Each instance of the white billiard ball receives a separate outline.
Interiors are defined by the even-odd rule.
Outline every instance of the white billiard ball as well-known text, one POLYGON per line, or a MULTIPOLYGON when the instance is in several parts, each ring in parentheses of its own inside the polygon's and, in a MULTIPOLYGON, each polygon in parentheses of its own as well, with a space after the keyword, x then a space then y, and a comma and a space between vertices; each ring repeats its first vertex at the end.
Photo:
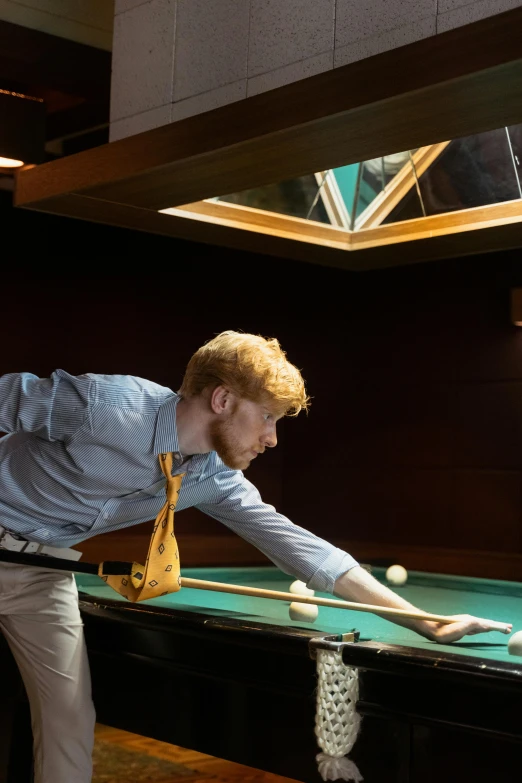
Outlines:
POLYGON ((508 643, 508 654, 522 656, 522 631, 518 631, 510 636, 508 643))
POLYGON ((318 618, 318 606, 315 604, 309 604, 298 602, 291 602, 289 608, 289 615, 292 620, 312 623, 318 618))
POLYGON ((289 587, 289 592, 299 594, 313 596, 315 593, 315 591, 307 587, 305 583, 299 580, 295 580, 289 587))
POLYGON ((396 564, 389 566, 386 572, 386 580, 391 584, 397 586, 403 585, 406 583, 408 576, 407 570, 403 566, 396 564))

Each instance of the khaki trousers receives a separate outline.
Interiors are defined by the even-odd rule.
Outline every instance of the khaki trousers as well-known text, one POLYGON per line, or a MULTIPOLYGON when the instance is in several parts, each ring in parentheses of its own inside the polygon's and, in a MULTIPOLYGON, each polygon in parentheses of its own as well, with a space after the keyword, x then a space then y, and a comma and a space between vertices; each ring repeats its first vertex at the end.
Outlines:
POLYGON ((92 776, 92 755, 94 736, 95 713, 91 695, 91 680, 75 581, 72 573, 0 562, 0 628, 6 638, 21 673, 29 700, 34 741, 34 757, 35 783, 90 783, 92 776))

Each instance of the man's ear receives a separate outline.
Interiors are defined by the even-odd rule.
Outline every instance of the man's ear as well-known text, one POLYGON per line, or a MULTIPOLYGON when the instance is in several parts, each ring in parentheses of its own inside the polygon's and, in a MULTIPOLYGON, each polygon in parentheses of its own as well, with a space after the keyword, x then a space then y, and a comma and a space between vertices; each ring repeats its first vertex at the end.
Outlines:
POLYGON ((228 412, 232 405, 233 394, 226 386, 220 385, 215 387, 211 394, 210 401, 212 411, 217 414, 223 414, 228 412))

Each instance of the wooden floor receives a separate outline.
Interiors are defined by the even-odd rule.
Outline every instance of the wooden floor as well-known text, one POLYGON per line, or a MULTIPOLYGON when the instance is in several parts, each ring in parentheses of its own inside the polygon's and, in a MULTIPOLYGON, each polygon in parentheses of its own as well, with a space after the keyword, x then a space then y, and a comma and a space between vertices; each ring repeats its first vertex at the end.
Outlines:
MULTIPOLYGON (((102 725, 97 723, 96 730, 96 742, 109 743, 117 747, 126 749, 158 759, 184 765, 194 772, 194 775, 184 773, 183 776, 159 780, 155 779, 154 783, 203 783, 296 783, 291 779, 282 777, 186 749, 102 725)), ((123 774, 121 778, 111 778, 111 783, 128 783, 128 776, 123 774)))

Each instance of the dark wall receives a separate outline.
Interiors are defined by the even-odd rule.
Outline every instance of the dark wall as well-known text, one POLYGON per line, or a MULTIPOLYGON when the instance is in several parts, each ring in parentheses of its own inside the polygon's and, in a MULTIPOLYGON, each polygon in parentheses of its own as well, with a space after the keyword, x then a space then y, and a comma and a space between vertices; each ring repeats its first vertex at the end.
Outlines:
POLYGON ((308 455, 298 472, 296 463, 285 455, 283 470, 283 502, 287 513, 315 531, 338 540, 360 558, 387 563, 398 560, 409 567, 522 579, 522 329, 510 323, 510 288, 522 285, 522 251, 364 274, 344 287, 344 309, 332 307, 332 317, 304 323, 298 339, 309 346, 305 368, 314 402, 308 421, 298 420, 288 429, 287 447, 295 455, 308 455), (302 502, 301 487, 316 487, 318 498, 302 502), (322 497, 321 486, 327 486, 327 498, 322 497))
MULTIPOLYGON (((226 327, 278 337, 292 361, 302 369, 313 401, 309 415, 284 421, 278 447, 253 464, 247 474, 262 490, 263 497, 300 524, 349 548, 358 559, 402 562, 408 567, 522 579, 522 330, 509 324, 510 287, 522 285, 522 250, 359 274, 95 225, 11 208, 8 194, 0 201, 0 220, 15 239, 13 250, 2 250, 4 275, 1 318, 3 337, 0 372, 28 370, 44 376, 59 366, 71 372, 133 373, 177 389, 190 354, 203 342, 226 327)), ((226 551, 215 551, 216 541, 228 535, 224 527, 191 510, 178 515, 177 531, 192 541, 186 545, 192 562, 256 559, 249 548, 234 550, 229 536, 226 551)))

